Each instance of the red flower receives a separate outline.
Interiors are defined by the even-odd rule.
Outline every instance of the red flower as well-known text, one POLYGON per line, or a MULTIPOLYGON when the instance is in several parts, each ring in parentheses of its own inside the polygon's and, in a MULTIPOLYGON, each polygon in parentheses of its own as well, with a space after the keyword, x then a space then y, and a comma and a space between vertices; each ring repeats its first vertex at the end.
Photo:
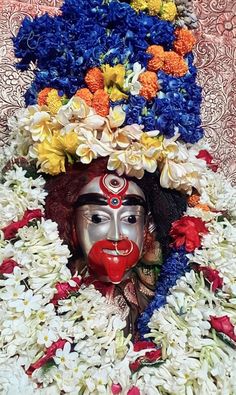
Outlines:
POLYGON ((1 230, 4 232, 4 236, 5 240, 9 240, 15 237, 17 233, 18 229, 19 229, 27 225, 31 220, 35 219, 39 219, 43 217, 43 214, 40 209, 37 209, 33 210, 27 210, 24 214, 23 218, 19 221, 13 222, 1 230))
POLYGON ((161 349, 157 349, 146 353, 145 356, 145 360, 148 362, 155 362, 161 358, 162 354, 162 353, 161 349))
POLYGON ((14 268, 15 267, 19 265, 12 259, 5 259, 7 260, 3 260, 2 264, 0 266, 0 274, 9 274, 13 272, 14 268))
POLYGON ((172 242, 171 247, 179 248, 179 247, 184 245, 187 252, 192 252, 197 248, 201 246, 201 235, 207 233, 208 231, 206 227, 204 222, 199 218, 188 216, 184 216, 180 219, 172 223, 172 227, 170 232, 170 236, 174 239, 173 244, 172 242))
POLYGON ((113 395, 117 395, 121 393, 122 389, 121 385, 119 384, 112 384, 111 389, 111 391, 113 395))
POLYGON ((236 337, 234 329, 235 329, 234 325, 230 322, 230 318, 226 315, 225 316, 219 317, 214 316, 210 316, 210 323, 213 329, 226 335, 234 341, 236 341, 236 337))
POLYGON ((140 395, 140 391, 138 387, 134 386, 132 387, 131 387, 127 393, 127 395, 140 395))
POLYGON ((148 341, 139 341, 134 344, 134 351, 138 352, 142 350, 151 350, 146 352, 144 356, 141 356, 137 358, 134 362, 130 363, 130 365, 129 366, 132 372, 136 372, 139 368, 145 365, 151 364, 155 362, 161 358, 162 356, 162 350, 160 349, 156 349, 156 345, 152 342, 148 341))
POLYGON ((134 351, 136 352, 146 349, 151 349, 156 348, 156 346, 153 342, 147 341, 136 341, 138 342, 134 343, 134 351))
POLYGON ((33 372, 37 369, 38 369, 47 363, 56 353, 57 349, 62 349, 67 341, 68 340, 60 339, 55 342, 48 348, 47 348, 44 356, 39 359, 39 360, 32 364, 30 366, 26 372, 28 375, 32 375, 33 372))
POLYGON ((205 160, 205 161, 210 169, 214 172, 216 172, 218 168, 218 165, 213 163, 212 164, 213 159, 212 155, 206 150, 200 150, 196 158, 205 160))
POLYGON ((54 304, 55 305, 57 305, 59 300, 64 299, 68 297, 70 293, 75 292, 80 288, 81 282, 81 278, 79 277, 73 277, 72 280, 77 284, 73 286, 71 285, 67 282, 61 283, 57 283, 55 287, 56 287, 57 291, 54 295, 50 302, 54 304))
POLYGON ((217 289, 221 289, 223 285, 223 277, 222 279, 219 275, 219 271, 217 270, 215 270, 209 267, 205 267, 201 266, 197 268, 197 271, 199 271, 203 273, 205 279, 206 278, 212 285, 212 291, 214 291, 217 289))

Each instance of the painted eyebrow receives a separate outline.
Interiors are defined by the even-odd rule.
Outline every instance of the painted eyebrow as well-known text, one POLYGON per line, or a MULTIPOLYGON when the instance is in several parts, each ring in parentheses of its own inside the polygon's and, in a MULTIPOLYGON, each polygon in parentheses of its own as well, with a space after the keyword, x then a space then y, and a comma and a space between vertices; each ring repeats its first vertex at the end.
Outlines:
MULTIPOLYGON (((108 205, 107 202, 107 198, 104 196, 100 194, 94 193, 89 193, 79 196, 79 197, 75 204, 75 207, 80 207, 84 205, 89 205, 89 204, 105 206, 108 205)), ((141 206, 145 208, 146 211, 147 209, 147 205, 144 199, 137 195, 132 194, 125 196, 122 200, 122 205, 125 206, 141 206)))

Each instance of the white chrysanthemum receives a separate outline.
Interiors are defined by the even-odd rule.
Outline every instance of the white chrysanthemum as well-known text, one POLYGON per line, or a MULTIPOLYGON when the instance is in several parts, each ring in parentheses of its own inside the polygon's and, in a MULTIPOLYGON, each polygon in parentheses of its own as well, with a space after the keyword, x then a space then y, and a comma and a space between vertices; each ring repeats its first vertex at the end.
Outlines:
POLYGON ((213 172, 208 169, 201 181, 202 186, 201 187, 201 195, 200 199, 201 203, 206 204, 215 209, 221 211, 228 211, 230 217, 231 222, 236 223, 236 190, 222 175, 217 173, 217 175, 213 172))
POLYGON ((26 177, 26 171, 16 165, 15 164, 15 169, 9 171, 4 175, 4 179, 0 187, 0 229, 8 225, 13 221, 20 220, 26 210, 40 209, 43 210, 43 205, 45 201, 46 193, 43 189, 45 182, 41 176, 34 180, 32 177, 26 177))
POLYGON ((37 385, 32 382, 26 374, 23 369, 20 365, 16 356, 15 358, 11 358, 7 360, 0 364, 0 393, 3 395, 32 395, 37 394, 37 385))
POLYGON ((14 244, 14 250, 15 248, 13 259, 21 265, 24 271, 28 273, 28 282, 32 289, 39 289, 42 294, 48 294, 50 298, 53 296, 53 290, 51 286, 60 281, 67 281, 71 278, 71 274, 69 270, 66 266, 70 253, 68 247, 62 243, 58 233, 57 224, 50 220, 43 220, 40 222, 38 221, 36 226, 24 227, 18 230, 18 236, 19 240, 14 244))
POLYGON ((224 277, 224 282, 226 286, 225 290, 230 293, 234 294, 233 288, 235 284, 236 278, 236 228, 228 220, 224 219, 223 221, 214 221, 208 224, 209 233, 203 236, 202 241, 202 249, 198 250, 195 250, 193 256, 190 257, 190 261, 195 262, 203 266, 209 266, 213 268, 218 270, 224 277))

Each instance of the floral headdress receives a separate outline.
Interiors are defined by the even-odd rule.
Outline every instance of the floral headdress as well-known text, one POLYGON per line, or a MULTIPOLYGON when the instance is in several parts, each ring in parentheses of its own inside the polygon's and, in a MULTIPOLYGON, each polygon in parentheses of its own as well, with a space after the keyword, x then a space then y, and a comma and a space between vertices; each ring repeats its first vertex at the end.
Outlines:
POLYGON ((185 24, 195 23, 188 8, 185 19, 179 18, 178 7, 173 1, 133 1, 128 5, 125 1, 88 1, 67 1, 62 7, 60 15, 53 18, 46 15, 31 21, 26 18, 14 42, 16 55, 22 58, 17 67, 23 70, 27 69, 32 62, 36 65, 34 82, 26 94, 26 104, 30 105, 9 122, 10 128, 14 130, 18 153, 30 159, 36 159, 39 171, 55 175, 65 171, 66 163, 80 161, 87 164, 99 157, 108 157, 108 170, 116 170, 119 175, 124 174, 141 178, 145 171, 155 172, 158 167, 161 172, 161 186, 183 190, 190 193, 193 187, 199 188, 200 176, 203 165, 202 160, 195 159, 199 150, 190 147, 204 136, 200 122, 200 110, 201 92, 195 81, 196 73, 191 52, 195 42, 194 36, 185 24))
POLYGON ((215 173, 217 167, 201 139, 203 135, 200 118, 201 91, 197 84, 192 52, 195 40, 190 29, 197 25, 189 0, 66 0, 59 16, 51 17, 46 14, 33 20, 25 19, 14 42, 16 56, 22 59, 16 67, 24 71, 34 66, 35 79, 25 96, 27 106, 8 121, 12 133, 10 145, 0 154, 2 173, 0 188, 0 323, 1 331, 0 354, 0 392, 23 394, 120 394, 129 395, 152 394, 221 394, 230 395, 236 392, 234 373, 236 364, 235 350, 236 338, 235 290, 236 268, 236 192, 223 177, 215 173), (173 223, 170 233, 172 239, 171 252, 162 266, 154 298, 140 317, 138 325, 142 340, 134 344, 121 333, 125 324, 105 298, 92 286, 84 287, 79 276, 72 276, 66 265, 70 256, 69 249, 59 237, 56 223, 44 218, 45 182, 41 174, 33 174, 29 162, 35 164, 38 172, 55 175, 65 171, 69 165, 77 161, 87 164, 99 157, 107 157, 107 169, 139 178, 146 172, 160 171, 160 182, 163 187, 177 189, 188 193, 188 207, 183 217, 173 223), (9 167, 11 156, 20 157, 9 167))

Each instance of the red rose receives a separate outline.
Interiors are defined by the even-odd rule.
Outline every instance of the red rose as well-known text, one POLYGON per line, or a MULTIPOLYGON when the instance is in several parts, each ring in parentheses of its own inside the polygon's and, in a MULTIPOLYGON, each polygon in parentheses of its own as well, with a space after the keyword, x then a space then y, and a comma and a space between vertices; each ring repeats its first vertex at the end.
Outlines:
POLYGON ((200 150, 197 156, 196 157, 196 158, 205 160, 205 161, 210 169, 214 172, 216 172, 218 168, 218 165, 213 163, 212 162, 213 158, 211 154, 206 150, 200 150))
POLYGON ((217 331, 222 333, 226 335, 234 341, 236 341, 236 337, 234 329, 234 325, 230 322, 230 318, 226 315, 225 316, 219 317, 214 316, 210 316, 210 321, 211 327, 217 331))
POLYGON ((47 348, 44 356, 39 359, 39 360, 32 364, 30 366, 26 372, 28 375, 32 375, 33 372, 37 369, 38 369, 47 363, 56 353, 57 349, 62 349, 67 341, 68 340, 60 339, 55 342, 48 348, 47 348))
POLYGON ((174 240, 170 246, 175 248, 179 248, 179 247, 184 245, 187 252, 191 252, 200 247, 201 245, 201 235, 207 233, 208 231, 206 227, 204 222, 199 218, 188 216, 183 216, 182 218, 172 223, 172 227, 170 231, 170 235, 174 240))
POLYGON ((13 222, 1 230, 4 232, 4 236, 5 240, 9 240, 15 237, 17 233, 18 229, 19 229, 25 226, 33 219, 39 219, 43 217, 43 214, 40 209, 37 209, 33 210, 27 210, 24 214, 23 218, 19 221, 13 222))
POLYGON ((12 259, 7 259, 5 260, 4 260, 0 266, 0 274, 9 274, 13 272, 14 268, 15 267, 19 265, 12 259))
POLYGON ((59 300, 64 299, 68 297, 70 293, 75 292, 80 288, 81 282, 81 278, 79 277, 73 277, 72 280, 77 284, 73 286, 68 283, 70 282, 58 283, 57 283, 55 287, 56 287, 57 291, 54 295, 50 302, 54 304, 55 305, 57 305, 59 300))
POLYGON ((219 274, 218 270, 215 270, 209 267, 205 267, 201 266, 197 268, 197 271, 199 271, 203 273, 204 278, 206 278, 212 285, 212 291, 214 291, 217 289, 221 289, 223 285, 223 278, 220 277, 219 274))

